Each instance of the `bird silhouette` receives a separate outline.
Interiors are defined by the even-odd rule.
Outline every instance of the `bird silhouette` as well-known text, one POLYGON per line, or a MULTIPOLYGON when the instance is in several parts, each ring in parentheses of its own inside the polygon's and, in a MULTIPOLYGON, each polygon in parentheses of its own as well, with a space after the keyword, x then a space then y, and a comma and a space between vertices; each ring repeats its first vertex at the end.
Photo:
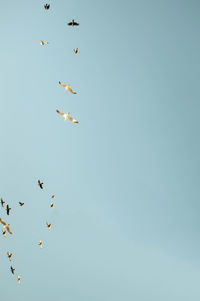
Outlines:
POLYGON ((6 210, 8 216, 9 214, 11 209, 7 203, 6 210))
POLYGON ((79 23, 75 22, 74 19, 72 21, 68 23, 68 26, 79 26, 79 23))
POLYGON ((39 180, 38 179, 38 184, 41 189, 43 189, 43 183, 39 180))
POLYGON ((51 224, 47 222, 46 223, 46 224, 49 230, 51 228, 51 224))
POLYGON ((54 207, 54 203, 50 202, 50 207, 53 208, 54 207))
POLYGON ((1 205, 3 208, 5 203, 2 198, 1 199, 1 205))
POLYGON ((76 53, 74 54, 76 54, 80 53, 79 52, 78 48, 72 50, 76 53))
POLYGON ((24 204, 25 203, 19 202, 20 207, 22 207, 24 204))
POLYGON ((15 270, 11 265, 10 269, 12 274, 14 274, 15 270))
POLYGON ((50 4, 45 4, 44 6, 45 10, 48 10, 50 8, 50 4))
POLYGON ((8 252, 7 251, 7 255, 9 259, 10 262, 12 258, 12 253, 8 252))
POLYGON ((4 224, 3 225, 3 229, 4 228, 9 232, 7 233, 12 234, 12 232, 11 232, 9 227, 10 225, 5 223, 0 217, 0 223, 4 224))

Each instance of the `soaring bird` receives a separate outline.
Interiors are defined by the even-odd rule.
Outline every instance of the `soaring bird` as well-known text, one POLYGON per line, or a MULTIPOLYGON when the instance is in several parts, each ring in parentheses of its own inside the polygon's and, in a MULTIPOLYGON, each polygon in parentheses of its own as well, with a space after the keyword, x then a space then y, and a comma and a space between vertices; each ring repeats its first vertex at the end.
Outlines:
POLYGON ((17 279, 17 280, 20 285, 21 279, 21 278, 18 274, 17 279))
POLYGON ((6 230, 4 229, 2 229, 2 233, 5 238, 6 236, 6 230))
POLYGON ((42 187, 43 184, 42 181, 41 183, 39 179, 38 181, 38 184, 41 189, 43 189, 43 185, 42 187))
POLYGON ((40 240, 38 244, 40 247, 41 249, 43 245, 43 244, 41 240, 40 240))
POLYGON ((20 207, 22 207, 24 204, 25 203, 19 202, 20 207))
POLYGON ((5 203, 2 198, 1 199, 1 205, 3 208, 5 203))
POLYGON ((51 196, 52 200, 55 196, 53 193, 51 196))
POLYGON ((51 201, 50 203, 50 207, 53 208, 54 206, 54 205, 51 201))
POLYGON ((41 40, 40 43, 40 45, 45 45, 49 44, 49 43, 41 40))
POLYGON ((72 21, 68 23, 68 26, 79 26, 79 23, 75 22, 74 19, 72 21))
POLYGON ((79 52, 78 48, 72 50, 76 53, 74 54, 76 54, 80 53, 79 52))
POLYGON ((58 110, 55 111, 61 116, 64 117, 64 121, 68 120, 67 119, 74 123, 80 123, 78 121, 73 118, 69 116, 69 112, 65 113, 63 113, 58 110))
POLYGON ((15 269, 11 266, 10 269, 12 274, 14 274, 15 269))
POLYGON ((66 92, 67 90, 73 94, 78 94, 71 89, 69 84, 66 85, 64 84, 59 81, 59 83, 64 89, 65 87, 66 92))
POLYGON ((3 228, 7 228, 5 229, 9 232, 8 233, 12 234, 12 232, 11 232, 9 227, 10 225, 5 223, 0 217, 0 223, 4 224, 3 225, 3 228))
POLYGON ((45 4, 44 6, 45 10, 48 10, 50 8, 50 4, 45 4))
POLYGON ((8 252, 7 251, 7 255, 9 259, 10 262, 12 258, 12 253, 8 252))
POLYGON ((51 228, 51 224, 47 222, 46 223, 46 224, 49 230, 51 228))
POLYGON ((9 205, 7 205, 6 208, 7 215, 9 215, 11 208, 10 209, 9 205))

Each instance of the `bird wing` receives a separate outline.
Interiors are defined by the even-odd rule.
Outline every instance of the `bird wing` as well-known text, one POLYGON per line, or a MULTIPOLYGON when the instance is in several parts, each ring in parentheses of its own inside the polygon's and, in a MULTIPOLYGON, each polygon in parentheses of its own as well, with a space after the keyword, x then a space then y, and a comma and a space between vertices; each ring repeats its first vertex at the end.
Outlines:
POLYGON ((68 86, 64 84, 59 81, 59 83, 62 87, 66 88, 68 86))
POLYGON ((72 24, 72 22, 69 22, 68 25, 71 26, 72 24))
POLYGON ((8 225, 5 226, 7 230, 11 235, 12 233, 10 230, 10 229, 8 225))
POLYGON ((72 122, 75 123, 79 123, 77 120, 73 119, 72 122))
POLYGON ((61 112, 58 110, 55 111, 61 116, 64 117, 65 114, 61 112))
POLYGON ((75 22, 74 23, 75 26, 79 26, 79 23, 75 22))
POLYGON ((71 92, 73 94, 77 94, 77 93, 73 91, 69 86, 68 88, 69 92, 71 92))

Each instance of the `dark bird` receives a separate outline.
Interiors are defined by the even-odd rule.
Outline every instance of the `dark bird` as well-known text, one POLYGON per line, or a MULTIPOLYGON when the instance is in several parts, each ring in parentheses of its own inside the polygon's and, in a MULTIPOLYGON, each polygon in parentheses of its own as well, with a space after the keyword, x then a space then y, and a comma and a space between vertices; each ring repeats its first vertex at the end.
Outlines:
POLYGON ((19 202, 20 207, 22 207, 24 204, 25 203, 19 202))
POLYGON ((68 26, 79 26, 79 23, 75 22, 73 18, 72 22, 70 22, 69 21, 68 26))
POLYGON ((3 208, 5 203, 2 198, 1 199, 1 205, 3 208))
POLYGON ((50 8, 50 4, 45 4, 44 6, 45 10, 48 10, 50 8))
MULTIPOLYGON (((12 234, 12 232, 11 232, 9 227, 10 225, 5 223, 0 217, 0 223, 4 224, 3 225, 3 228, 4 228, 8 231, 8 233, 12 234)), ((2 232, 3 230, 2 228, 2 232)))
POLYGON ((6 208, 7 215, 9 215, 11 208, 10 209, 9 205, 7 205, 6 208))
POLYGON ((2 233, 5 238, 6 236, 6 230, 4 229, 2 229, 2 233))
POLYGON ((53 208, 54 206, 54 205, 51 201, 50 203, 50 207, 53 208))
POLYGON ((10 269, 12 274, 14 274, 15 269, 11 266, 10 269))
POLYGON ((51 224, 47 222, 46 223, 46 224, 49 230, 51 228, 51 224))
POLYGON ((7 255, 9 259, 10 262, 12 258, 12 253, 8 252, 7 251, 7 255))
POLYGON ((73 53, 78 54, 79 52, 78 48, 72 50, 75 52, 73 53))
POLYGON ((41 189, 43 189, 43 185, 42 187, 43 184, 42 181, 41 183, 39 179, 38 181, 38 184, 41 189))

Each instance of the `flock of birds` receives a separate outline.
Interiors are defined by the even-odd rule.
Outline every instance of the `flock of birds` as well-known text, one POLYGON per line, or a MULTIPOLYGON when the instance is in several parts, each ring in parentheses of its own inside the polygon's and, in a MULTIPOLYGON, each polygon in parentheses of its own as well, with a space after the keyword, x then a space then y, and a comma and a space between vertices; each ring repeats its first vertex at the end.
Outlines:
MULTIPOLYGON (((10 224, 7 223, 0 218, 0 222, 3 226, 2 230, 2 234, 5 238, 7 233, 11 235, 13 234, 10 228, 10 224)), ((64 118, 64 121, 68 120, 74 123, 79 123, 77 120, 72 117, 71 117, 69 112, 65 113, 63 113, 58 110, 55 111, 60 115, 60 116, 64 118)), ((63 83, 59 81, 59 85, 65 89, 67 91, 68 91, 73 94, 77 94, 76 92, 72 90, 69 84, 63 84, 63 83)), ((5 202, 1 197, 1 207, 6 209, 6 214, 9 216, 11 208, 10 208, 8 203, 6 206, 5 208, 5 202)), ((79 23, 75 22, 74 19, 70 22, 66 24, 69 26, 79 26, 79 23)), ((51 194, 50 208, 53 208, 54 206, 53 200, 55 196, 54 194, 51 194)), ((12 261, 12 253, 8 251, 7 256, 10 262, 12 261)), ((38 181, 38 185, 42 190, 43 188, 43 184, 44 183, 39 180, 38 181)), ((10 270, 13 275, 15 274, 15 269, 11 264, 10 269, 10 270)), ((44 7, 45 11, 50 9, 50 4, 45 4, 44 7)), ((50 43, 41 40, 40 43, 43 46, 47 45, 50 43)), ((17 281, 20 285, 21 281, 21 276, 17 274, 17 281)), ((41 249, 43 245, 43 244, 42 240, 39 240, 38 244, 41 249)), ((51 228, 51 224, 46 221, 46 225, 49 230, 51 228)), ((78 48, 73 49, 73 50, 75 54, 78 54, 79 52, 78 48)), ((24 202, 19 202, 19 206, 22 207, 24 206, 24 202)))

